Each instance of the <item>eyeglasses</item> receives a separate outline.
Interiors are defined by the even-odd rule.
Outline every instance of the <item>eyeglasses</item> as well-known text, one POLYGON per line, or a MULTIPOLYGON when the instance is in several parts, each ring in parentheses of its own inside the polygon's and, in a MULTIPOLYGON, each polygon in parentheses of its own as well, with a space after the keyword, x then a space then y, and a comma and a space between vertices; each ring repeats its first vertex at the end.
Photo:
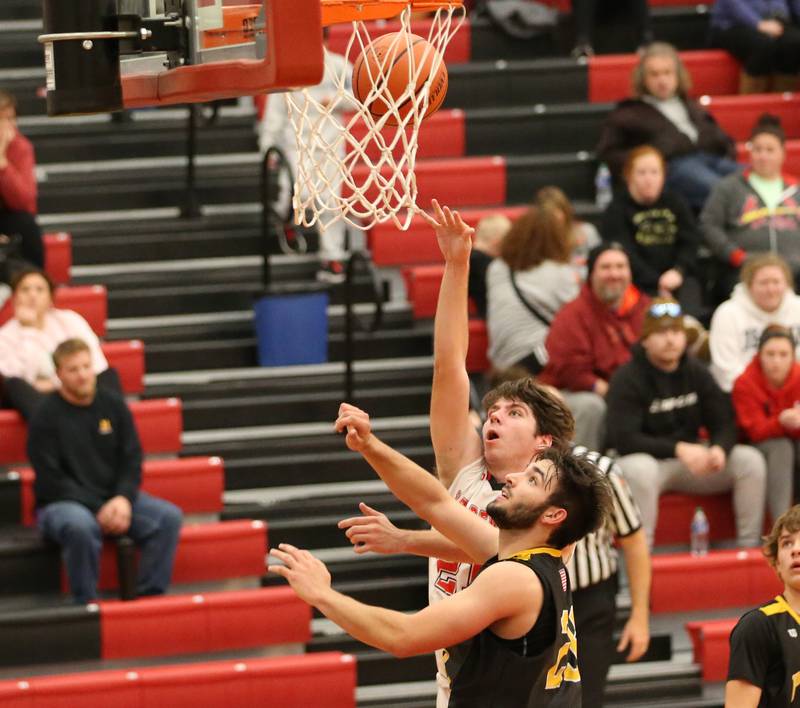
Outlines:
POLYGON ((661 303, 656 303, 651 306, 649 310, 649 314, 654 317, 667 317, 676 318, 682 316, 682 310, 680 304, 676 302, 665 302, 661 303))

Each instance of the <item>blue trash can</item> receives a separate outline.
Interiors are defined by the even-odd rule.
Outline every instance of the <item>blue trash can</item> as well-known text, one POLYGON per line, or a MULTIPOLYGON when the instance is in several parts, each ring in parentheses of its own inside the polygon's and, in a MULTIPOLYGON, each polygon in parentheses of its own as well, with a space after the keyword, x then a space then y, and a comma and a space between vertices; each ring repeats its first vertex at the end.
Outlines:
POLYGON ((295 286, 274 286, 254 304, 259 366, 280 366, 323 363, 328 361, 328 329, 327 308, 330 300, 326 285, 303 284, 295 286))

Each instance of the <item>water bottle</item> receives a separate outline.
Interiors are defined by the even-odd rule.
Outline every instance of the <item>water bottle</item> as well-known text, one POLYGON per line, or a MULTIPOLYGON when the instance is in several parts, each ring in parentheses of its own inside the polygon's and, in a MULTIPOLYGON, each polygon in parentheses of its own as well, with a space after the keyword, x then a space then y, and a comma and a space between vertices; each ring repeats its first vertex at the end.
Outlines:
POLYGON ((690 548, 692 556, 703 556, 708 553, 709 545, 709 522, 707 517, 702 508, 698 506, 691 521, 690 532, 690 548))
POLYGON ((597 170, 595 178, 595 189, 596 191, 595 200, 597 207, 604 210, 611 201, 613 196, 612 183, 612 179, 610 171, 605 163, 600 163, 597 170))

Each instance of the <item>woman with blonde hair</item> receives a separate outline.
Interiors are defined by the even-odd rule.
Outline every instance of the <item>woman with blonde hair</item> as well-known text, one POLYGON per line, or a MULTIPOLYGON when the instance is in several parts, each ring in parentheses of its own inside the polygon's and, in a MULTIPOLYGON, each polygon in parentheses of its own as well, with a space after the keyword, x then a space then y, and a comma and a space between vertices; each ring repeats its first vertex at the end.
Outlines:
POLYGON ((733 141, 699 103, 689 98, 690 78, 676 49, 671 44, 656 42, 644 49, 632 75, 633 96, 619 103, 606 119, 597 150, 599 159, 607 164, 613 175, 619 179, 629 150, 644 144, 651 145, 660 151, 668 163, 667 187, 682 194, 696 210, 702 207, 712 186, 720 178, 737 170, 733 141))
POLYGON ((538 198, 526 212, 513 222, 502 243, 499 257, 492 262, 487 272, 489 358, 496 369, 504 369, 516 365, 524 366, 531 374, 539 373, 548 359, 544 344, 551 321, 562 305, 574 298, 578 292, 578 281, 571 265, 571 248, 568 227, 568 215, 546 195, 543 199, 538 198))

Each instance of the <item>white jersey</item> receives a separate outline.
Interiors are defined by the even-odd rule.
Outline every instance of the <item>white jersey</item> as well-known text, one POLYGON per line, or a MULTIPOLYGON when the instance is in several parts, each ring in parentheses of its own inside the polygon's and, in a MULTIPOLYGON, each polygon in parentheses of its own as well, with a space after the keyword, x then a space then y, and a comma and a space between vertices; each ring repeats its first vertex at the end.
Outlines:
MULTIPOLYGON (((486 511, 487 505, 497 497, 499 492, 493 489, 489 481, 489 473, 483 458, 479 458, 461 469, 449 488, 448 493, 465 507, 488 522, 493 524, 486 511)), ((433 604, 466 588, 476 577, 481 567, 480 565, 447 561, 429 558, 429 604, 433 604)), ((454 662, 460 665, 463 658, 458 655, 459 646, 436 650, 437 677, 437 708, 447 708, 450 695, 450 679, 445 666, 449 661, 452 671, 454 662)))

